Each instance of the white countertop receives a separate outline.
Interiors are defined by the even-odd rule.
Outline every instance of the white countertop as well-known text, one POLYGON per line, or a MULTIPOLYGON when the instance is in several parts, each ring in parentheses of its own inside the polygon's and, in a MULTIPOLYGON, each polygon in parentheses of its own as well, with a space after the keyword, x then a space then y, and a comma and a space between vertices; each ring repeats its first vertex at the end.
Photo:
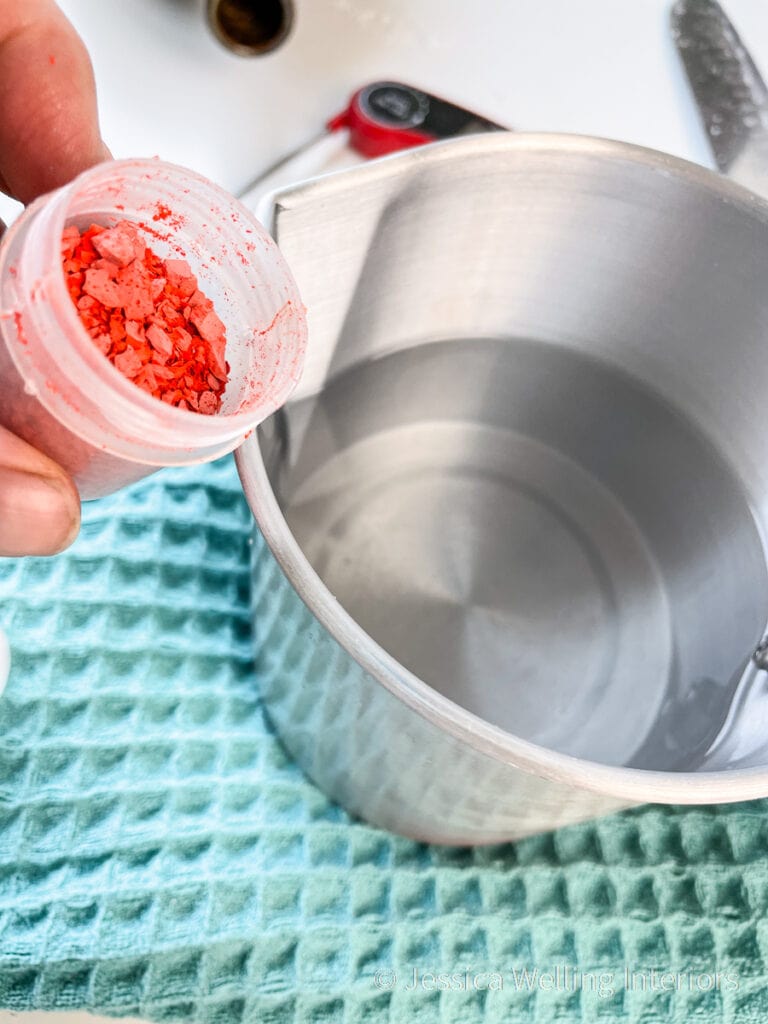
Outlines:
MULTIPOLYGON (((222 49, 208 30, 199 0, 60 0, 92 52, 98 86, 104 137, 116 157, 155 155, 190 166, 236 192, 264 167, 314 134, 358 86, 379 78, 400 78, 460 102, 516 129, 577 132, 619 138, 711 165, 710 155, 668 33, 668 0, 428 0, 298 0, 295 32, 281 49, 263 58, 239 58, 222 49)), ((727 10, 768 78, 768 4, 763 0, 726 0, 727 10)), ((82 1013, 18 1014, 0 1011, 0 1024, 91 1024, 96 1018, 82 1013)), ((0 215, 11 216, 15 206, 0 199, 0 215)))
MULTIPOLYGON (((297 0, 296 30, 282 48, 262 58, 238 58, 219 45, 206 25, 203 0, 60 0, 89 47, 95 65, 104 135, 116 157, 156 155, 192 167, 235 192, 277 157, 308 139, 359 85, 378 78, 400 78, 460 102, 520 130, 567 131, 624 139, 709 164, 711 159, 668 32, 668 0, 430 0, 297 0)), ((728 9, 756 59, 768 71, 768 6, 761 0, 728 0, 728 9)), ((0 199, 0 214, 11 208, 0 199)))

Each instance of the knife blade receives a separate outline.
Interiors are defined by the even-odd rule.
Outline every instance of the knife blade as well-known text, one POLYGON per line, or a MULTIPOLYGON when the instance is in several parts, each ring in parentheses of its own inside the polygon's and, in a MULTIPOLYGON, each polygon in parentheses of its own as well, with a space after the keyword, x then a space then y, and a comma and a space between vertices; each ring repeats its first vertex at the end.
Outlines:
POLYGON ((685 69, 716 164, 721 172, 764 196, 768 196, 768 90, 754 62, 724 10, 716 0, 679 0, 672 9, 671 17, 673 38, 685 69))

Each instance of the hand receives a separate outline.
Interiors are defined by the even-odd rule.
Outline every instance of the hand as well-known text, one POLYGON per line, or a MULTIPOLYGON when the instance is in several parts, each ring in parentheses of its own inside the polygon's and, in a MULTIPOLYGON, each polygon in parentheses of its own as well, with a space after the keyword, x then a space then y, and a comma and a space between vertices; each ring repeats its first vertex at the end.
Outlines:
MULTIPOLYGON (((0 0, 0 189, 25 203, 63 184, 88 167, 110 157, 100 137, 93 74, 87 51, 67 19, 52 0, 0 0)), ((0 427, 0 555, 53 554, 69 545, 79 529, 79 499, 73 482, 57 464, 0 427)))

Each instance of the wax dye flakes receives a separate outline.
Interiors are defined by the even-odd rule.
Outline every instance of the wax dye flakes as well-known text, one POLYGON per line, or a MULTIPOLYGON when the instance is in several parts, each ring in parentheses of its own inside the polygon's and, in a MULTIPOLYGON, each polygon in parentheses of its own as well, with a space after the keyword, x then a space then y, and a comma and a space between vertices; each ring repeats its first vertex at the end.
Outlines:
POLYGON ((67 286, 82 323, 96 345, 123 375, 158 399, 179 408, 209 415, 219 412, 229 374, 225 326, 216 313, 212 301, 201 291, 188 263, 182 259, 162 259, 147 246, 137 225, 125 219, 109 229, 95 223, 81 233, 75 225, 66 227, 62 236, 62 260, 67 286))

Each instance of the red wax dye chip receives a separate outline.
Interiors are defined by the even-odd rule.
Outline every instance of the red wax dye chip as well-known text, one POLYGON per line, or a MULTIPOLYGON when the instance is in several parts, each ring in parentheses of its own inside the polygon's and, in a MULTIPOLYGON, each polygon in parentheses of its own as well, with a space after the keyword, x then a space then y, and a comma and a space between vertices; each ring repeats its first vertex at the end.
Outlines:
POLYGON ((72 224, 64 229, 61 242, 62 264, 68 289, 82 323, 96 345, 125 377, 163 402, 207 415, 218 413, 230 370, 225 358, 226 329, 207 296, 202 293, 188 263, 182 259, 161 259, 147 246, 136 224, 125 220, 108 229, 95 223, 82 233, 72 224))
POLYGON ((115 281, 111 280, 107 270, 91 268, 85 272, 85 279, 83 287, 83 292, 105 306, 113 308, 122 305, 122 295, 121 290, 115 281))
POLYGON ((143 261, 145 245, 138 233, 130 222, 119 222, 114 228, 95 236, 93 242, 94 247, 101 256, 120 267, 125 267, 135 260, 143 261))

